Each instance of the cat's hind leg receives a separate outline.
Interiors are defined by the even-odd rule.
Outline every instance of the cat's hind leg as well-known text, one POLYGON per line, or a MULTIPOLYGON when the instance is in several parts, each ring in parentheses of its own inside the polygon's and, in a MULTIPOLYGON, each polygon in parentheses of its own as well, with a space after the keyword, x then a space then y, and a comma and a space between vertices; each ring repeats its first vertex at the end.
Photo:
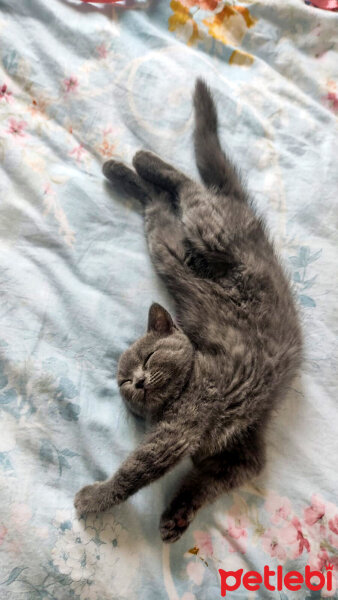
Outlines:
POLYGON ((148 151, 138 151, 133 158, 133 165, 139 175, 143 178, 159 187, 177 195, 183 185, 190 184, 195 186, 197 185, 183 173, 164 161, 156 155, 148 151))
POLYGON ((182 222, 172 209, 173 200, 169 191, 162 190, 152 183, 144 180, 132 169, 121 162, 110 160, 103 165, 103 173, 116 187, 125 193, 138 199, 145 205, 145 231, 149 252, 157 272, 164 280, 169 290, 173 293, 174 299, 179 301, 184 294, 191 295, 189 285, 193 275, 185 263, 186 251, 182 222))
POLYGON ((156 199, 146 207, 145 214, 145 232, 150 255, 158 274, 165 279, 170 288, 177 282, 177 286, 183 273, 186 269, 185 264, 185 256, 186 252, 184 240, 184 232, 182 224, 178 217, 170 208, 168 199, 169 195, 167 192, 162 192, 156 199))
POLYGON ((146 204, 151 200, 153 191, 149 185, 132 169, 121 162, 113 160, 105 162, 102 169, 104 175, 118 190, 130 196, 139 200, 142 204, 146 204))
POLYGON ((197 295, 200 291, 196 289, 198 285, 192 272, 187 263, 187 251, 184 228, 180 219, 170 207, 167 192, 163 192, 156 200, 146 206, 145 215, 145 230, 149 252, 155 268, 158 274, 164 281, 168 289, 171 293, 176 303, 177 315, 180 319, 181 307, 186 307, 184 312, 193 313, 197 295))
POLYGON ((261 440, 255 439, 255 435, 248 437, 245 442, 233 444, 231 447, 216 455, 211 456, 196 463, 193 469, 186 475, 181 484, 169 507, 163 513, 160 523, 160 532, 163 541, 169 543, 177 541, 182 535, 194 518, 198 510, 205 504, 214 500, 223 493, 228 493, 259 473, 264 465, 264 447, 261 440))

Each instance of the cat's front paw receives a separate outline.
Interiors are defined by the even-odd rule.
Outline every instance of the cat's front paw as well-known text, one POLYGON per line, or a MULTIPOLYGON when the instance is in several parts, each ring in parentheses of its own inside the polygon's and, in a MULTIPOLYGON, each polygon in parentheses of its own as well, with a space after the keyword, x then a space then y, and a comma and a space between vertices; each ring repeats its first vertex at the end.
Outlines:
POLYGON ((100 512, 105 510, 111 506, 111 501, 110 496, 107 492, 106 487, 104 483, 97 482, 93 484, 83 487, 76 495, 74 501, 74 505, 78 513, 82 515, 92 512, 100 512))
POLYGON ((174 510, 170 508, 163 513, 160 523, 160 531, 163 542, 168 543, 172 543, 176 541, 181 537, 188 527, 194 516, 193 509, 184 506, 178 509, 174 510))

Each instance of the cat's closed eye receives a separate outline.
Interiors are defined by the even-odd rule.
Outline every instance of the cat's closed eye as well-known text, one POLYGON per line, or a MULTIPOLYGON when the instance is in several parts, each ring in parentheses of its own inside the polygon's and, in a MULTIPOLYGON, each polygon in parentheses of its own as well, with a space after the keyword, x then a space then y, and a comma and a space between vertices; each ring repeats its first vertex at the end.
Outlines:
POLYGON ((124 380, 120 382, 119 381, 119 385, 120 387, 127 383, 131 383, 131 380, 130 379, 126 379, 124 380))
POLYGON ((146 367, 149 360, 152 355, 155 354, 156 351, 152 351, 146 358, 143 364, 143 368, 145 368, 146 367))

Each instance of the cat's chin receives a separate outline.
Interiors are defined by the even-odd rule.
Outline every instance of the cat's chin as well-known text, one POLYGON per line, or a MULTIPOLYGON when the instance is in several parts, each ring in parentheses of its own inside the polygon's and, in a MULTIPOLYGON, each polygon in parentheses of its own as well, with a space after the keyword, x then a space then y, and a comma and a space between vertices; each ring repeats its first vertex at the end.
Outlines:
POLYGON ((144 405, 129 402, 129 401, 124 398, 123 399, 124 403, 129 412, 130 412, 135 416, 141 418, 146 418, 147 414, 147 412, 144 405))
POLYGON ((166 399, 159 399, 159 396, 155 394, 156 399, 151 398, 150 392, 146 392, 142 404, 140 403, 136 404, 124 399, 124 402, 129 411, 135 416, 145 419, 154 417, 163 407, 166 403, 166 399))

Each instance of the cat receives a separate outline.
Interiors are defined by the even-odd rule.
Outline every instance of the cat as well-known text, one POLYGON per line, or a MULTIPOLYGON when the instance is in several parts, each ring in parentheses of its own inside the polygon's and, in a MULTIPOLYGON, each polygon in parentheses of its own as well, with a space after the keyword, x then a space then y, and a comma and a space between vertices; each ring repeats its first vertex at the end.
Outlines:
POLYGON ((144 206, 145 230, 149 251, 155 268, 174 298, 177 318, 175 322, 165 308, 155 303, 150 307, 147 333, 122 354, 118 366, 118 383, 122 396, 130 410, 152 422, 152 429, 143 442, 125 461, 112 478, 85 487, 75 496, 75 506, 80 514, 102 511, 124 501, 142 487, 159 478, 186 456, 191 456, 192 466, 160 520, 160 533, 164 542, 176 542, 189 526, 198 509, 224 492, 229 492, 260 473, 265 463, 265 434, 267 420, 280 402, 301 361, 301 331, 296 307, 288 280, 283 271, 262 219, 256 215, 253 205, 237 171, 221 148, 218 136, 217 112, 210 90, 203 80, 197 79, 194 95, 195 122, 194 141, 196 163, 204 185, 195 182, 151 152, 138 151, 133 160, 134 170, 112 159, 103 165, 103 174, 124 192, 139 199, 144 206))

